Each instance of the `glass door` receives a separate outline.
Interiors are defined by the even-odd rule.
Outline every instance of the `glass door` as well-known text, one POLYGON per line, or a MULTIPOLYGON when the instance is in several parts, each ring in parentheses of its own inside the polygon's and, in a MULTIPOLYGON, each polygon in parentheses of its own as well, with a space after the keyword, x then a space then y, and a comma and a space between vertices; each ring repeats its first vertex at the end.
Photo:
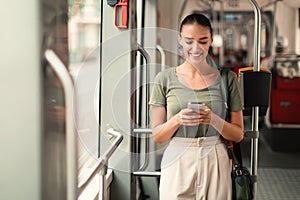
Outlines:
MULTIPOLYGON (((67 199, 67 192, 66 145, 66 112, 64 92, 62 82, 55 72, 52 65, 47 58, 44 58, 42 63, 43 83, 43 126, 44 130, 42 136, 42 199, 55 199, 60 200, 67 199)), ((55 56, 61 61, 63 66, 67 68, 69 64, 68 37, 68 5, 66 0, 56 1, 51 1, 42 0, 42 32, 43 30, 42 58, 47 50, 54 52, 55 56)))
POLYGON ((69 53, 70 61, 69 70, 74 80, 75 96, 74 108, 76 129, 79 141, 78 143, 79 151, 79 180, 85 173, 86 169, 90 167, 97 159, 99 155, 99 118, 100 100, 99 96, 100 88, 99 86, 100 82, 100 49, 101 27, 101 0, 70 0, 69 5, 69 19, 68 23, 69 33, 69 53))
POLYGON ((42 199, 70 199, 69 190, 74 190, 76 195, 77 182, 85 175, 86 170, 95 163, 98 158, 99 146, 99 135, 98 131, 99 121, 99 107, 100 103, 99 96, 100 53, 99 48, 101 32, 100 15, 101 17, 101 0, 60 0, 52 1, 42 0, 42 25, 43 37, 42 52, 52 53, 45 57, 42 64, 43 76, 43 99, 44 105, 42 145, 42 199), (71 144, 68 125, 70 121, 67 119, 71 119, 71 123, 74 124, 72 138, 75 142, 71 144), (56 64, 60 65, 62 71, 66 71, 65 77, 60 76, 54 68, 56 64), (70 79, 71 83, 71 87, 66 92, 65 83, 66 79, 70 79), (70 177, 72 173, 76 176, 74 178, 70 177), (66 97, 71 94, 71 100, 66 97), (70 186, 70 179, 74 180, 70 186), (67 106, 67 102, 71 102, 67 106), (70 162, 72 166, 70 170, 70 162))

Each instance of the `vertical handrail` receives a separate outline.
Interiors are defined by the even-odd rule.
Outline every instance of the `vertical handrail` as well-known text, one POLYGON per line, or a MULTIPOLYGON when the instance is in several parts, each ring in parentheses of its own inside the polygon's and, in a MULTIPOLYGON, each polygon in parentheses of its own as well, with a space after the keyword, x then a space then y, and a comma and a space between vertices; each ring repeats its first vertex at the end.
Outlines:
POLYGON ((148 127, 149 124, 149 107, 148 103, 150 95, 149 92, 150 92, 149 77, 149 71, 147 66, 151 61, 150 56, 146 50, 139 44, 137 44, 137 49, 145 59, 146 61, 145 75, 146 81, 145 79, 146 84, 146 88, 145 95, 146 105, 145 116, 146 114, 145 122, 148 127))
POLYGON ((274 4, 273 14, 272 31, 272 35, 270 44, 271 54, 272 56, 275 52, 275 49, 274 40, 276 37, 276 19, 277 5, 278 1, 283 1, 281 0, 274 0, 274 1, 266 3, 266 4, 260 7, 261 11, 263 12, 265 8, 273 4, 274 4))
POLYGON ((138 139, 139 138, 141 134, 146 134, 145 139, 145 153, 144 151, 145 155, 144 162, 143 164, 139 166, 138 171, 142 171, 146 169, 148 167, 150 159, 149 156, 150 147, 149 144, 149 134, 153 133, 152 132, 152 129, 148 128, 144 128, 140 129, 134 129, 133 132, 138 135, 138 139))
MULTIPOLYGON (((147 127, 149 124, 149 104, 148 104, 150 96, 150 88, 149 79, 150 81, 149 74, 149 70, 147 66, 151 61, 150 56, 146 50, 139 44, 137 42, 137 51, 139 51, 144 58, 146 62, 145 75, 146 81, 145 79, 146 84, 145 93, 145 103, 146 101, 145 110, 145 123, 147 127)), ((149 138, 150 137, 146 136, 145 141, 146 148, 145 157, 145 162, 142 167, 139 168, 139 170, 144 169, 147 167, 149 160, 148 154, 149 152, 149 138)), ((139 146, 140 139, 139 134, 136 141, 137 146, 138 144, 139 146)), ((135 134, 138 134, 135 132, 134 130, 135 134)), ((137 159, 139 160, 138 156, 137 159)), ((140 117, 142 116, 137 116, 140 117)), ((137 156, 139 155, 138 153, 137 156)), ((140 113, 140 110, 139 111, 140 113)))
POLYGON ((163 71, 164 70, 166 65, 166 60, 165 62, 166 58, 165 60, 166 55, 163 49, 160 45, 157 44, 156 47, 160 53, 161 55, 161 71, 163 71))
MULTIPOLYGON (((217 0, 214 2, 218 2, 220 5, 220 22, 218 24, 219 33, 223 41, 224 39, 224 26, 223 28, 224 20, 224 4, 222 0, 217 0)), ((224 62, 224 47, 223 44, 220 48, 219 46, 219 66, 223 66, 224 62)))
MULTIPOLYGON (((256 132, 257 136, 251 139, 251 174, 254 179, 253 188, 253 196, 255 200, 256 198, 257 186, 257 180, 258 150, 258 143, 259 133, 258 129, 259 117, 259 108, 260 107, 256 106, 252 108, 252 131, 256 132)), ((253 71, 260 71, 260 56, 261 24, 261 13, 258 5, 256 1, 254 0, 249 0, 254 9, 255 19, 254 41, 254 67, 253 71)))
POLYGON ((260 9, 258 5, 255 0, 249 0, 251 4, 254 8, 255 23, 254 32, 254 67, 254 71, 260 71, 260 55, 261 31, 261 14, 260 9))
POLYGON ((64 91, 65 102, 66 124, 66 160, 67 186, 66 184, 67 190, 67 200, 72 200, 77 199, 77 138, 75 132, 75 128, 73 119, 72 114, 73 114, 72 110, 73 106, 72 107, 73 99, 73 82, 66 67, 63 63, 54 52, 53 50, 47 49, 45 52, 45 57, 50 64, 53 69, 60 80, 62 84, 64 91))
MULTIPOLYGON (((220 34, 223 40, 224 36, 224 25, 223 27, 224 23, 224 5, 223 1, 219 1, 221 6, 221 10, 220 23, 221 24, 220 27, 220 34)), ((223 44, 220 48, 219 57, 219 65, 222 66, 223 66, 224 62, 224 48, 223 44)))
POLYGON ((151 60, 150 57, 149 53, 139 44, 137 44, 137 50, 142 54, 146 61, 146 64, 149 64, 151 60))
POLYGON ((272 55, 276 54, 275 53, 275 49, 274 47, 276 46, 274 42, 274 39, 276 42, 276 20, 275 22, 276 18, 277 8, 277 2, 279 1, 275 1, 274 6, 273 18, 272 27, 272 36, 271 45, 272 55))

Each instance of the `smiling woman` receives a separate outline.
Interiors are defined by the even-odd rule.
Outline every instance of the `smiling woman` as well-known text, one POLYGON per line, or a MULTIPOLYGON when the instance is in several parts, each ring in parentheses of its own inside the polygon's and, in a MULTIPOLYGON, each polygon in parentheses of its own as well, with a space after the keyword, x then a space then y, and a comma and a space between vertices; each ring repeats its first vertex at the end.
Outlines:
POLYGON ((226 150, 219 136, 237 142, 242 140, 243 136, 243 124, 241 98, 239 94, 236 76, 232 72, 228 78, 232 84, 229 92, 231 99, 229 106, 231 121, 227 123, 224 119, 225 108, 220 89, 221 84, 219 70, 207 62, 210 47, 213 41, 213 37, 211 25, 209 20, 204 14, 190 14, 182 22, 180 28, 180 33, 178 40, 184 51, 185 59, 184 63, 176 67, 168 69, 159 73, 156 77, 150 101, 152 108, 152 121, 153 137, 156 142, 160 143, 170 140, 169 145, 165 151, 161 163, 160 196, 161 200, 168 199, 231 199, 231 181, 230 177, 231 167, 231 163, 228 157, 226 150), (187 108, 189 101, 205 103, 204 107, 200 109, 195 109, 187 108))

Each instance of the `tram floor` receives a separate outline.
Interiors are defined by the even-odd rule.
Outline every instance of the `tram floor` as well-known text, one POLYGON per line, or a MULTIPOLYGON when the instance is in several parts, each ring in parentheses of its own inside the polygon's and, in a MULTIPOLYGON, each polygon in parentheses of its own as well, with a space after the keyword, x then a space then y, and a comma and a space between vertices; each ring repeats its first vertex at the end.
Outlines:
MULTIPOLYGON (((300 143, 300 129, 269 129, 263 126, 260 129, 260 136, 258 142, 257 180, 257 188, 256 199, 261 200, 291 200, 300 199, 300 149, 299 151, 300 143)), ((251 165, 251 139, 245 138, 241 144, 241 148, 244 165, 250 169, 251 165)))

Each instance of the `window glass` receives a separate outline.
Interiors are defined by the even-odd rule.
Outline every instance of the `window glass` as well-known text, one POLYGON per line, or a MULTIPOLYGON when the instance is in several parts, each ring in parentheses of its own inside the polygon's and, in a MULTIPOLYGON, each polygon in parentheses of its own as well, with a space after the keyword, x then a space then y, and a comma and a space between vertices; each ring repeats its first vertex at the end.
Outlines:
POLYGON ((98 0, 69 0, 69 23, 68 21, 69 49, 70 73, 74 80, 75 90, 74 113, 76 130, 79 140, 79 166, 80 170, 79 175, 79 181, 85 174, 86 169, 93 165, 97 160, 99 153, 99 127, 99 111, 100 103, 99 92, 100 60, 100 53, 101 23, 101 5, 102 1, 98 0))

